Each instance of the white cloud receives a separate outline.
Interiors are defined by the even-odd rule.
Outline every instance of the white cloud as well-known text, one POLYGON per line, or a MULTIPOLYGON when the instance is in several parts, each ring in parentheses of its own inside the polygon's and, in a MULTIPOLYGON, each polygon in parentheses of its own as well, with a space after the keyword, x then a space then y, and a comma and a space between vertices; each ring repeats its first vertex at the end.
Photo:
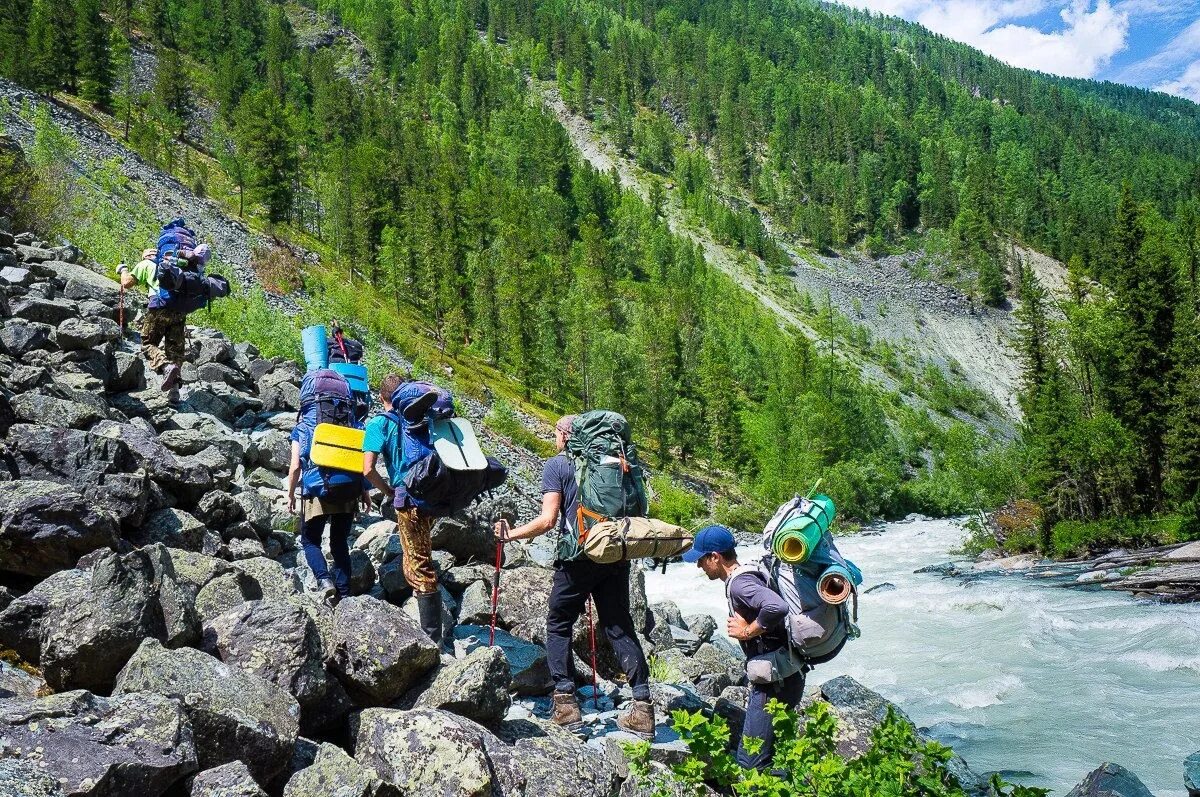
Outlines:
POLYGON ((1181 75, 1174 79, 1162 82, 1154 86, 1154 90, 1164 92, 1189 99, 1196 102, 1200 102, 1200 59, 1190 63, 1181 75))
POLYGON ((1143 85, 1149 82, 1160 79, 1165 75, 1193 61, 1200 53, 1200 19, 1194 21, 1152 56, 1137 62, 1122 70, 1117 77, 1119 81, 1143 85))
MULTIPOLYGON (((1073 77, 1092 77, 1105 67, 1113 56, 1125 49, 1131 11, 1112 6, 1108 0, 1097 0, 1094 9, 1090 0, 1073 0, 1067 5, 1059 5, 1064 28, 1048 33, 1017 22, 1057 5, 1047 0, 843 0, 846 4, 915 21, 935 32, 968 44, 1012 65, 1073 77)), ((1158 0, 1126 0, 1142 8, 1158 0)))

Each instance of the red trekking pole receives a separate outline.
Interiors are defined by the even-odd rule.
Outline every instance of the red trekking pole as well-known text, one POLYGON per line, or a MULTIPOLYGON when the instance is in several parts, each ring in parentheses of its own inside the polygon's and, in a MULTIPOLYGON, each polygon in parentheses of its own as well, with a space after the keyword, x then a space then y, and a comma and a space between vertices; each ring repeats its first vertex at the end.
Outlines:
POLYGON ((124 331, 124 294, 125 290, 123 282, 123 268, 126 264, 122 263, 118 269, 119 285, 119 325, 122 335, 124 331))
POLYGON ((504 532, 496 544, 496 554, 495 569, 493 578, 491 602, 491 621, 489 643, 489 647, 494 645, 495 631, 496 627, 501 569, 504 543, 507 537, 507 524, 504 520, 504 532))

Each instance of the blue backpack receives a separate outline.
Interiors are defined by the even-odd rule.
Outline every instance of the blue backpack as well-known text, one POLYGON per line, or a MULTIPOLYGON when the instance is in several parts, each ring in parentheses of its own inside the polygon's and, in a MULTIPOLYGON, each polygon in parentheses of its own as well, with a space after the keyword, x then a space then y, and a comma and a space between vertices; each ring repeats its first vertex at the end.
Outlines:
POLYGON ((178 217, 162 227, 157 244, 157 252, 155 262, 161 266, 165 263, 173 265, 176 258, 188 258, 196 248, 197 240, 195 231, 187 227, 184 219, 178 217))
POLYGON ((310 459, 314 431, 319 424, 327 423, 354 428, 361 428, 354 416, 354 402, 347 382, 342 376, 329 369, 320 369, 306 373, 302 381, 300 391, 300 408, 293 437, 300 443, 301 476, 300 483, 302 496, 335 502, 352 500, 358 497, 364 488, 363 475, 317 466, 310 459))

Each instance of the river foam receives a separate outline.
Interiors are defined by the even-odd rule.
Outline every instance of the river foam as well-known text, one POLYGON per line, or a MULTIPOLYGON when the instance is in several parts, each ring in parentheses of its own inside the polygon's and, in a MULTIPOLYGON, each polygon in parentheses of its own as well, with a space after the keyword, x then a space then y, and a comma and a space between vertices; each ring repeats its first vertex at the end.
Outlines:
MULTIPOLYGON (((1120 592, 1069 589, 1017 575, 995 576, 967 582, 913 570, 950 559, 963 534, 950 520, 887 525, 883 533, 840 538, 838 547, 864 570, 866 587, 890 581, 897 589, 863 594, 859 602, 863 638, 850 644, 836 662, 817 668, 811 677, 814 683, 847 673, 897 703, 917 723, 960 752, 977 772, 1004 771, 1025 784, 1047 787, 1060 797, 1103 761, 1115 761, 1134 771, 1158 797, 1187 797, 1182 782, 1182 761, 1200 747, 1193 718, 1200 690, 1200 605, 1170 606, 1137 600, 1120 592)), ((708 583, 695 566, 677 564, 662 573, 646 574, 649 599, 672 598, 685 614, 703 612, 723 620, 726 613, 721 585, 708 583)), ((746 548, 742 559, 758 557, 758 550, 746 548)))

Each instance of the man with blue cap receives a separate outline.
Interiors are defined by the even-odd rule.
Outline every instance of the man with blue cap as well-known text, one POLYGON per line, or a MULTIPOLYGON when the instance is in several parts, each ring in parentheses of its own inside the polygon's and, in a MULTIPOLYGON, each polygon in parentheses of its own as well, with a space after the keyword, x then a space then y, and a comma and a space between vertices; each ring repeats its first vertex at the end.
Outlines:
POLYGON ((773 757, 774 733, 766 705, 773 698, 792 708, 798 705, 803 693, 805 677, 803 668, 794 660, 790 652, 785 623, 789 609, 783 598, 770 587, 761 571, 754 566, 743 566, 738 562, 734 534, 722 525, 710 525, 696 533, 691 550, 683 554, 684 561, 696 564, 710 580, 720 579, 725 583, 730 616, 727 622, 727 635, 739 643, 746 656, 749 687, 744 725, 737 755, 737 764, 749 769, 762 769, 769 765, 773 757), (763 744, 753 755, 746 748, 746 738, 760 738, 763 744))

